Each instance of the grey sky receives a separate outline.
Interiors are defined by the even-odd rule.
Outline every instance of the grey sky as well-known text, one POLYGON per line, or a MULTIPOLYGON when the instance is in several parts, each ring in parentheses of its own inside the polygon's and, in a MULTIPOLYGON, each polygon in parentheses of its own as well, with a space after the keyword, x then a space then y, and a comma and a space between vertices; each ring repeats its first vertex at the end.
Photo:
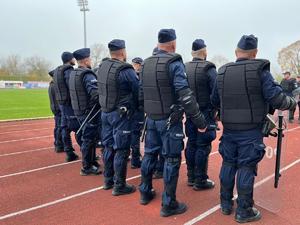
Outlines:
MULTIPOLYGON (((106 45, 112 38, 118 38, 126 40, 128 54, 130 58, 135 56, 148 57, 157 43, 157 33, 160 28, 174 28, 177 33, 177 52, 183 55, 185 60, 190 60, 191 43, 196 38, 204 38, 208 46, 209 57, 218 54, 223 55, 230 60, 234 60, 234 50, 237 42, 242 34, 255 34, 259 39, 259 58, 269 58, 276 66, 277 54, 280 49, 295 41, 300 39, 300 17, 299 13, 300 7, 300 0, 294 0, 184 0, 89 0, 90 11, 87 16, 88 34, 88 45, 98 42, 106 45)), ((19 54, 23 57, 34 55, 43 56, 55 65, 60 63, 60 53, 65 50, 73 51, 83 46, 83 28, 82 15, 75 0, 1 0, 0 28, 1 26, 0 57, 10 54, 19 54)))

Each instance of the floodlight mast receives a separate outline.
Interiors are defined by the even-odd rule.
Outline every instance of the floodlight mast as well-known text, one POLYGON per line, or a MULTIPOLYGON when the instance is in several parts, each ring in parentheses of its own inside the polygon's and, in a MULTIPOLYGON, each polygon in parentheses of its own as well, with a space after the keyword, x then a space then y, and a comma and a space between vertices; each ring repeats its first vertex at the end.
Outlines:
POLYGON ((80 6, 80 11, 84 12, 83 13, 84 31, 84 47, 87 47, 87 37, 86 22, 86 12, 89 11, 88 4, 88 0, 77 0, 78 4, 79 8, 80 6))

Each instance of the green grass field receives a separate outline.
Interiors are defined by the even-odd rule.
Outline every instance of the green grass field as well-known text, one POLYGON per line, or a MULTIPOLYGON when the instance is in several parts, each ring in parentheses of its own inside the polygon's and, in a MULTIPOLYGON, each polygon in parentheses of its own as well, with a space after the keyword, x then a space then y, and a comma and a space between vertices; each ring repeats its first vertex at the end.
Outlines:
POLYGON ((43 117, 52 115, 49 104, 48 92, 47 89, 0 89, 0 120, 11 119, 26 118, 43 117))

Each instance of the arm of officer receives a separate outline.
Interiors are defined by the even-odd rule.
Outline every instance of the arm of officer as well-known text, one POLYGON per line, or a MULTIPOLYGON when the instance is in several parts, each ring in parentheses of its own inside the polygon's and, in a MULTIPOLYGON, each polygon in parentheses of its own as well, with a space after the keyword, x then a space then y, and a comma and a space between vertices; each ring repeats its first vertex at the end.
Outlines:
POLYGON ((174 89, 175 93, 177 93, 179 97, 179 100, 184 110, 188 117, 189 116, 193 123, 197 126, 200 131, 205 131, 204 129, 206 128, 207 124, 204 116, 200 110, 195 98, 189 86, 187 78, 185 71, 184 64, 180 61, 176 61, 172 63, 171 63, 169 67, 170 74, 173 81, 174 89))
POLYGON ((217 72, 215 68, 214 67, 210 68, 207 72, 208 76, 208 80, 210 89, 210 92, 211 94, 214 87, 217 76, 217 72))
POLYGON ((97 104, 98 102, 98 97, 99 99, 97 84, 97 79, 94 73, 88 73, 84 76, 83 80, 84 86, 88 94, 91 98, 91 104, 97 104))
POLYGON ((64 80, 67 87, 69 88, 69 81, 70 75, 73 69, 66 69, 68 70, 64 71, 64 80))
POLYGON ((216 78, 213 88, 212 93, 210 97, 211 102, 214 107, 218 109, 220 108, 220 99, 218 91, 217 83, 217 79, 216 78))
POLYGON ((138 107, 139 111, 144 111, 144 96, 142 79, 140 79, 139 84, 139 88, 138 103, 138 107))
POLYGON ((135 105, 138 105, 139 93, 139 81, 135 71, 133 70, 135 69, 129 68, 122 71, 121 70, 122 75, 122 77, 124 73, 124 77, 127 81, 131 90, 133 98, 135 105))
POLYGON ((273 77, 269 71, 265 70, 262 72, 261 79, 263 90, 263 96, 266 102, 268 102, 274 109, 285 110, 291 109, 296 107, 296 103, 295 99, 284 94, 281 86, 275 82, 273 77))

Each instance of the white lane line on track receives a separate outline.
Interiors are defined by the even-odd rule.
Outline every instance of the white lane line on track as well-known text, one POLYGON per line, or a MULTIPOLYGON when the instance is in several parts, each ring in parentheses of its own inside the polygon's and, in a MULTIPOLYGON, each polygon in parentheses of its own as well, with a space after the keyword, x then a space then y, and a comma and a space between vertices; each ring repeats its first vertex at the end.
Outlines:
MULTIPOLYGON (((103 185, 99 187, 95 188, 82 192, 72 195, 43 204, 39 205, 29 208, 11 213, 4 215, 0 216, 0 220, 8 219, 9 218, 24 214, 33 211, 57 204, 63 202, 82 196, 103 189, 103 185)), ((185 223, 184 225, 190 225, 195 223, 201 220, 210 215, 219 209, 220 209, 220 205, 217 205, 203 213, 197 217, 185 223)), ((295 165, 300 162, 300 158, 292 163, 281 169, 280 172, 287 170, 295 165)), ((272 178, 275 175, 270 175, 262 180, 262 181, 258 182, 255 186, 256 187, 261 185, 272 178)), ((141 175, 137 175, 126 179, 126 181, 128 181, 136 179, 141 177, 141 175)), ((181 164, 182 164, 186 163, 185 162, 184 160, 181 164)), ((214 154, 216 153, 218 152, 214 152, 214 154)))
POLYGON ((21 175, 34 172, 48 169, 57 167, 71 164, 81 162, 81 160, 77 160, 75 161, 69 162, 57 164, 52 165, 44 167, 34 169, 30 170, 24 171, 19 172, 5 175, 0 176, 0 179, 14 176, 21 175))
POLYGON ((8 127, 12 127, 21 126, 19 127, 24 126, 35 125, 39 125, 43 124, 41 125, 48 124, 55 124, 51 121, 41 121, 40 123, 36 122, 37 123, 24 123, 20 122, 19 124, 15 124, 7 125, 9 124, 3 125, 2 126, 0 121, 0 129, 8 127))
MULTIPOLYGON (((70 163, 75 163, 80 161, 81 163, 81 160, 75 160, 77 161, 63 163, 57 164, 52 165, 43 167, 30 170, 18 172, 10 174, 0 176, 0 179, 14 176, 21 175, 25 174, 39 171, 43 170, 57 167, 72 164, 70 163)), ((217 151, 213 152, 209 155, 211 156, 219 152, 217 151)))
POLYGON ((16 133, 20 132, 24 132, 37 131, 51 129, 52 130, 54 129, 47 127, 49 128, 41 128, 35 129, 21 130, 17 130, 4 132, 0 133, 0 135, 7 134, 16 133))
MULTIPOLYGON (((55 167, 60 166, 67 165, 70 163, 64 163, 60 164, 57 164, 49 166, 38 168, 31 170, 19 172, 11 174, 7 174, 7 175, 0 176, 0 180, 2 178, 14 176, 19 175, 25 174, 38 171, 55 167)), ((38 149, 34 150, 21 152, 11 153, 0 155, 0 157, 3 156, 15 155, 24 153, 31 152, 40 151, 48 149, 49 148, 41 148, 43 149, 38 149)), ((299 129, 300 127, 299 125, 299 127, 291 128, 293 129, 286 130, 286 132, 288 132, 299 129)), ((213 152, 209 155, 213 155, 219 152, 217 151, 213 152)))
MULTIPOLYGON (((53 147, 46 147, 42 148, 34 149, 31 150, 16 152, 1 154, 0 157, 15 155, 28 153, 41 151, 55 148, 53 147)), ((73 147, 78 146, 78 145, 79 144, 75 143, 74 142, 73 147)))
POLYGON ((45 147, 43 148, 36 149, 25 151, 15 152, 11 153, 1 154, 0 157, 9 156, 21 154, 40 151, 51 149, 55 148, 53 147, 45 147))
MULTIPOLYGON (((11 174, 4 175, 0 176, 0 179, 3 178, 19 175, 25 174, 42 170, 53 168, 58 166, 62 166, 70 164, 68 163, 62 163, 60 164, 56 164, 44 167, 34 169, 25 171, 23 171, 11 174)), ((50 148, 40 148, 42 149, 37 149, 29 151, 25 151, 21 152, 11 153, 0 155, 0 157, 6 156, 13 155, 21 154, 29 152, 31 152, 40 151, 45 150, 50 148)), ((295 130, 300 128, 300 125, 299 127, 293 128, 289 130, 285 131, 287 132, 295 130)), ((210 155, 213 155, 219 152, 217 151, 210 153, 210 155)), ((76 160, 75 162, 77 162, 76 160)))
POLYGON ((24 141, 29 140, 40 139, 48 137, 53 137, 53 135, 49 135, 45 136, 41 136, 28 138, 18 139, 13 140, 1 141, 0 144, 15 142, 24 141))
MULTIPOLYGON (((0 219, 1 220, 2 220, 16 216, 39 209, 43 208, 60 203, 78 197, 103 189, 103 185, 99 187, 95 188, 82 192, 72 195, 68 196, 64 198, 58 199, 54 201, 50 202, 40 205, 30 208, 16 212, 1 216, 0 219)), ((134 176, 127 179, 125 180, 128 181, 133 180, 141 177, 141 175, 136 175, 138 176, 134 176)))
MULTIPOLYGON (((196 217, 190 220, 183 224, 186 225, 192 225, 206 218, 207 217, 220 209, 220 204, 218 204, 196 217)), ((274 173, 261 180, 256 183, 255 182, 254 188, 258 187, 262 185, 274 177, 274 173)), ((299 163, 300 163, 300 158, 298 159, 284 167, 279 171, 282 172, 283 172, 289 169, 299 163)), ((237 198, 237 195, 235 195, 234 198, 237 198)))

